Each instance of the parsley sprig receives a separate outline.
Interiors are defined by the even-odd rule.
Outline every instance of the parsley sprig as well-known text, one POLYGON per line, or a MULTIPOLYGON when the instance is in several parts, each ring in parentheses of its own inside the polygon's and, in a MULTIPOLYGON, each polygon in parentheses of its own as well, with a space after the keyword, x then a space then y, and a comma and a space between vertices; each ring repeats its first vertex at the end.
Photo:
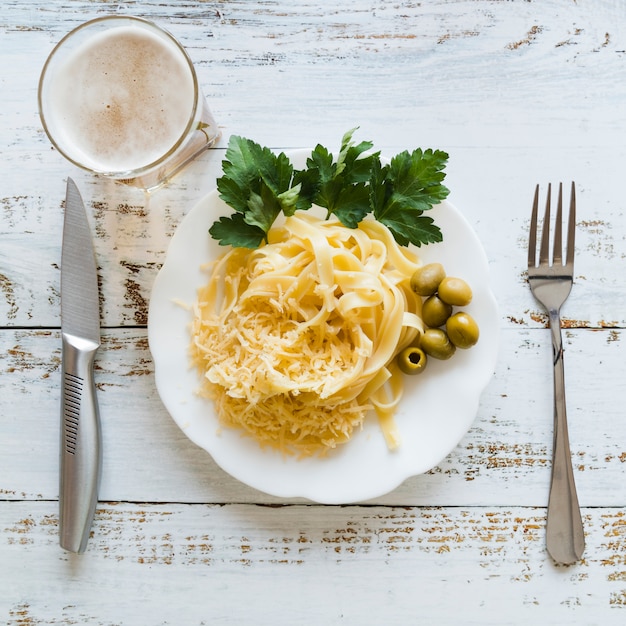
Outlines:
POLYGON ((223 164, 223 174, 217 181, 218 194, 235 212, 216 221, 208 231, 222 245, 251 248, 259 247, 267 238, 267 233, 279 215, 291 216, 298 210, 307 210, 314 204, 327 210, 327 217, 334 215, 347 227, 354 228, 369 214, 388 227, 400 245, 412 244, 416 246, 442 241, 442 231, 425 212, 446 198, 450 192, 443 184, 448 154, 437 149, 404 151, 393 157, 389 163, 383 165, 379 152, 371 152, 373 144, 368 141, 353 143, 354 128, 343 136, 337 158, 322 145, 316 145, 303 170, 296 170, 283 152, 277 154, 251 140, 238 136, 231 136, 223 164))

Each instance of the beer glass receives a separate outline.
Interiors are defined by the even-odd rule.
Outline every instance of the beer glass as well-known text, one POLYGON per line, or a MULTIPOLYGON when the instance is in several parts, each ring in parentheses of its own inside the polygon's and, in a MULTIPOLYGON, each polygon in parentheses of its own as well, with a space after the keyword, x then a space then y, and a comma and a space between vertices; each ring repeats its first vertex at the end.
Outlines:
POLYGON ((189 55, 172 34, 148 20, 127 16, 106 16, 86 22, 69 33, 56 45, 44 65, 39 83, 38 100, 41 122, 52 144, 64 157, 76 165, 91 172, 151 191, 159 187, 219 138, 220 133, 199 86, 196 73, 189 55))

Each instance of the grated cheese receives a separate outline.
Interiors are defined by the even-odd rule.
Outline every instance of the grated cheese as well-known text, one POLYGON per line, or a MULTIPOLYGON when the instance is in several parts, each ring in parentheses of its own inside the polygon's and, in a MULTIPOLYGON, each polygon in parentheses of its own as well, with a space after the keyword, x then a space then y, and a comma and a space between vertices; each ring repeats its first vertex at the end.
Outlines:
POLYGON ((421 262, 412 252, 398 246, 389 230, 378 222, 365 220, 357 229, 348 229, 335 219, 323 220, 308 214, 295 214, 270 231, 267 245, 255 250, 236 248, 225 253, 209 267, 209 280, 199 291, 192 324, 191 360, 203 377, 200 393, 213 400, 222 425, 239 428, 262 444, 300 455, 322 454, 349 440, 362 425, 367 412, 374 407, 390 449, 398 444, 393 415, 402 394, 401 377, 393 358, 422 331, 421 300, 410 288, 409 279, 421 262))

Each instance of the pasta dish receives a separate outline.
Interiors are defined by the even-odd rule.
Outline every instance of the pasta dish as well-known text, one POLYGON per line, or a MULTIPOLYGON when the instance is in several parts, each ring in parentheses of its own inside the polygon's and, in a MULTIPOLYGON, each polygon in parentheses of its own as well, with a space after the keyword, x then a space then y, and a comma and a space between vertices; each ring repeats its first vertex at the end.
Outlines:
POLYGON ((233 247, 208 266, 208 282, 199 290, 193 313, 191 351, 192 362, 203 378, 200 393, 213 401, 222 426, 240 428, 264 446, 269 445, 284 452, 304 456, 324 454, 348 440, 362 424, 368 411, 374 408, 389 448, 399 445, 393 415, 402 394, 402 377, 395 362, 396 355, 424 332, 421 316, 422 299, 410 288, 410 278, 421 264, 415 253, 397 244, 388 228, 376 220, 365 219, 354 229, 345 227, 336 218, 324 219, 300 211, 269 231, 266 244, 256 249, 233 247))

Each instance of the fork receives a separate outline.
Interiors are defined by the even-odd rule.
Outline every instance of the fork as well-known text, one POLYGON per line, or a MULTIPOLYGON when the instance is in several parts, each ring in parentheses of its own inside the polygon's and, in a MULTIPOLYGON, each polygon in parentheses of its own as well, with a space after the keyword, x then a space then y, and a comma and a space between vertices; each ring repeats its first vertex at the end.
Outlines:
POLYGON ((568 223, 566 259, 563 264, 562 239, 562 182, 559 186, 553 243, 552 260, 549 251, 550 229, 550 202, 553 188, 549 183, 542 229, 538 265, 536 259, 538 220, 539 184, 535 190, 529 236, 528 263, 528 278, 532 294, 548 313, 552 340, 554 372, 554 431, 552 469, 546 524, 546 545, 548 552, 556 563, 566 565, 572 564, 581 558, 585 547, 584 532, 573 473, 567 423, 564 378, 563 349, 561 330, 560 309, 570 293, 573 281, 576 209, 575 186, 572 181, 568 223))

